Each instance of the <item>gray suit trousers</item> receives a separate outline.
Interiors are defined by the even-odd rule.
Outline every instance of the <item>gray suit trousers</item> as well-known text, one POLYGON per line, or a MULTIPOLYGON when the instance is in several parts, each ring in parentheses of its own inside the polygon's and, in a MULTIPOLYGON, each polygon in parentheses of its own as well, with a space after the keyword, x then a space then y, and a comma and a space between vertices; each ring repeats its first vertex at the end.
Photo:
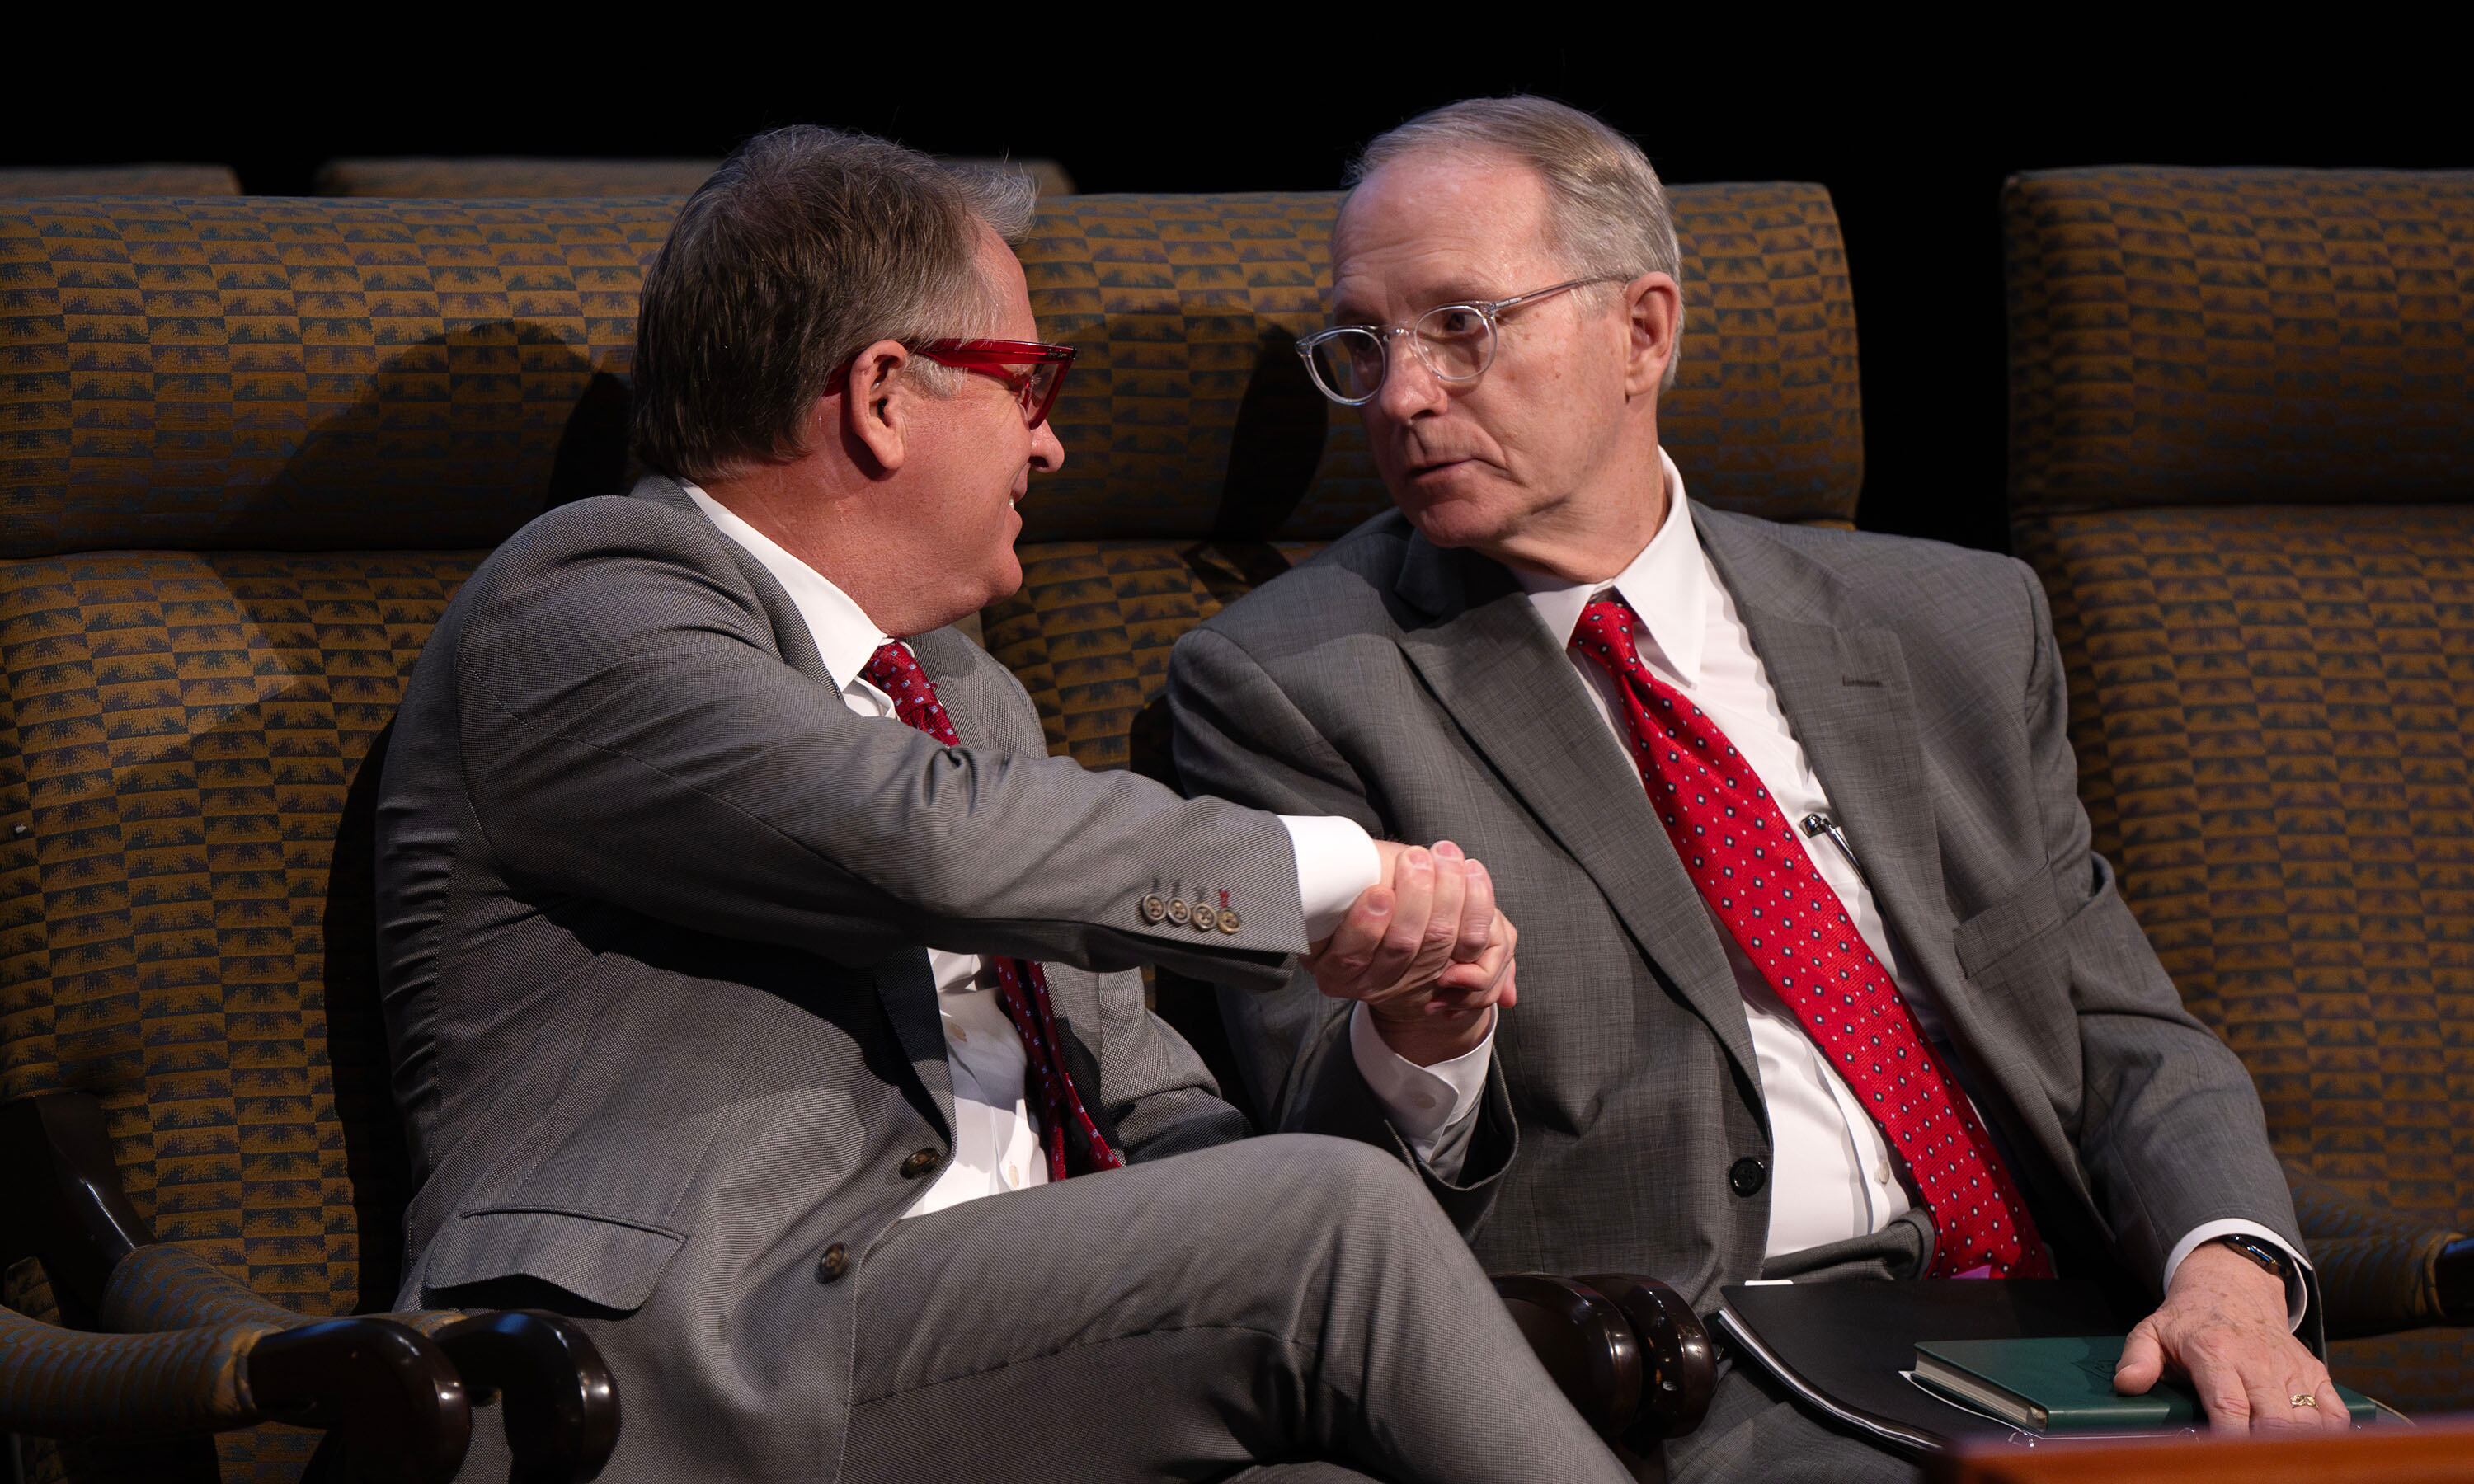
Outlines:
MULTIPOLYGON (((1248 1140, 955 1207, 900 1223, 858 1267, 858 1325, 844 1478, 852 1484, 1225 1478, 1256 1464, 1324 1458, 1394 1481, 1622 1481, 1628 1474, 1529 1358, 1526 1344, 1467 1247, 1411 1171, 1365 1143, 1315 1136, 1280 1136, 1248 1140)), ((1351 1478, 1341 1469, 1299 1478, 1351 1478)), ((1275 1468, 1244 1478, 1289 1478, 1275 1468)))

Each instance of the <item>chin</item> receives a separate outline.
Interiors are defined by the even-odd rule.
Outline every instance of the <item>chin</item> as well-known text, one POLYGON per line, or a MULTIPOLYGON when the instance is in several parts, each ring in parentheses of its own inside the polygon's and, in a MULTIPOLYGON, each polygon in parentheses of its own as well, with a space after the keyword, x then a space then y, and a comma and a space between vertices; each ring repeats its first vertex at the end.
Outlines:
POLYGON ((991 568, 987 595, 979 606, 983 608, 988 604, 1009 597, 1020 591, 1024 584, 1024 574, 1018 559, 1008 547, 1001 563, 991 568))
POLYGON ((1506 524, 1505 513, 1496 507, 1475 500, 1446 498, 1429 501, 1402 500, 1398 502, 1406 517, 1434 546, 1455 548, 1492 542, 1500 537, 1506 524))

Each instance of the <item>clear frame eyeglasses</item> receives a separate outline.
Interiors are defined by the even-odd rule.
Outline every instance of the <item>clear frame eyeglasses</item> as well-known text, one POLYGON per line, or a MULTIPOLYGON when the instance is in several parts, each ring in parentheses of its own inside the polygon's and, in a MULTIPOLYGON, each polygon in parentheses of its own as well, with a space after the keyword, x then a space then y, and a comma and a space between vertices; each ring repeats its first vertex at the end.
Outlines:
POLYGON ((1388 368, 1390 340, 1404 334, 1424 366, 1443 382, 1461 386, 1476 380, 1488 370, 1495 351, 1498 321, 1511 310, 1575 289, 1622 279, 1609 275, 1572 280, 1501 299, 1443 304, 1425 311, 1409 324, 1335 326, 1303 338, 1296 346, 1319 390, 1341 405, 1359 406, 1371 401, 1381 389, 1388 368))

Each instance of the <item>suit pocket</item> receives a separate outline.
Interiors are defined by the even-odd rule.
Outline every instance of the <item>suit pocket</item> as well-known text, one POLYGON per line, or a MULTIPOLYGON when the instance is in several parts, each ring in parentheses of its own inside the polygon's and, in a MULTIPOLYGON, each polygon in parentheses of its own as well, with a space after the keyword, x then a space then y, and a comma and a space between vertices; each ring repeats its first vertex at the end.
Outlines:
POLYGON ((424 1292, 518 1276, 545 1281, 596 1306, 631 1312, 647 1301, 672 1257, 686 1242, 686 1233, 583 1211, 532 1208, 490 1208, 462 1212, 430 1244, 422 1266, 424 1292))
POLYGON ((1962 970, 1972 979, 1984 979, 2011 954, 2043 937, 2065 921, 2069 914, 2058 883, 2050 869, 2041 872, 2023 889, 1972 915, 1953 929, 1953 944, 1962 970))

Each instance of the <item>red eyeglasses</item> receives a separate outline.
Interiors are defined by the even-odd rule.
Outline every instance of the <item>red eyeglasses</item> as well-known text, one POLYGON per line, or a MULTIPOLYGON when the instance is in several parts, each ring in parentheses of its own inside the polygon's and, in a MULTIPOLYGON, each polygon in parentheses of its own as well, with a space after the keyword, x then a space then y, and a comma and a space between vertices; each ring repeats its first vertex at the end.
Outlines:
POLYGON ((910 347, 913 353, 949 367, 989 375, 1005 383, 1016 395, 1028 427, 1036 428, 1046 419, 1077 353, 1075 347, 994 339, 939 340, 910 347))

